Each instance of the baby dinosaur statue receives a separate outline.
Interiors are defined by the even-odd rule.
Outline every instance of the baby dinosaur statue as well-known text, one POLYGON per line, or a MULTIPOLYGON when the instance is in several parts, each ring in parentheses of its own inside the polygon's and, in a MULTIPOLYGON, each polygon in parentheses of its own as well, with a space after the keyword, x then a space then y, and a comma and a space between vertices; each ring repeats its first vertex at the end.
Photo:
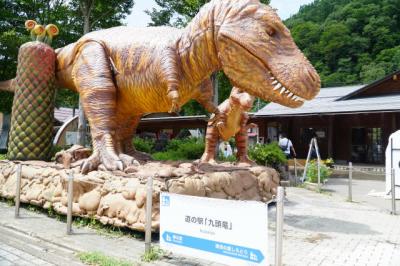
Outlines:
POLYGON ((225 142, 235 135, 235 139, 237 147, 237 153, 236 155, 238 162, 243 163, 252 164, 253 162, 247 157, 247 146, 248 136, 247 134, 248 128, 254 126, 253 124, 247 125, 249 117, 247 113, 252 107, 255 97, 234 87, 231 92, 230 97, 218 106, 220 116, 220 120, 209 121, 206 133, 205 151, 200 160, 201 163, 215 163, 215 150, 220 137, 225 142))
MULTIPOLYGON (((305 100, 311 100, 318 94, 320 87, 320 79, 316 71, 295 44, 289 31, 272 8, 255 0, 213 0, 204 5, 186 28, 157 27, 141 28, 117 27, 88 33, 76 42, 57 50, 57 68, 56 79, 60 86, 78 92, 90 125, 93 143, 93 153, 83 164, 81 170, 83 174, 96 169, 101 164, 108 170, 122 169, 135 161, 135 156, 129 143, 140 116, 146 113, 174 111, 192 99, 199 101, 210 112, 217 112, 217 108, 212 103, 212 87, 208 79, 213 72, 223 70, 233 85, 252 95, 294 108, 302 105, 305 100)), ((5 87, 13 82, 0 83, 0 88, 13 90, 5 87)))

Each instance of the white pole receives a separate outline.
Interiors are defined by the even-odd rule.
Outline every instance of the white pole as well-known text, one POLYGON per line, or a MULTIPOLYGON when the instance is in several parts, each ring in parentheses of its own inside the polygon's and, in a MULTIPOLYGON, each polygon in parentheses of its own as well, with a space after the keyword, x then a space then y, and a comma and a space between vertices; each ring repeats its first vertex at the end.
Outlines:
POLYGON ((284 195, 284 188, 282 187, 278 187, 277 191, 276 210, 276 231, 275 252, 275 265, 277 266, 281 266, 282 264, 282 253, 283 247, 282 243, 283 239, 283 217, 284 195))
POLYGON ((317 159, 318 167, 317 165, 318 173, 318 190, 320 193, 321 189, 321 159, 319 151, 319 148, 317 143, 317 139, 315 138, 313 139, 315 147, 315 148, 317 155, 317 159))
POLYGON ((15 218, 19 218, 20 201, 21 185, 21 179, 22 165, 20 164, 18 164, 16 170, 16 188, 15 205, 15 218))
POLYGON ((296 185, 298 180, 297 167, 297 159, 295 156, 294 161, 294 165, 295 179, 295 183, 296 185))
POLYGON ((301 181, 304 182, 306 179, 306 173, 308 166, 309 161, 311 157, 312 146, 313 144, 313 139, 312 139, 309 146, 309 149, 307 157, 306 162, 304 169, 303 176, 301 181))
POLYGON ((150 176, 147 181, 147 185, 146 206, 146 214, 145 235, 145 253, 146 253, 150 252, 151 248, 151 244, 152 228, 151 226, 152 222, 152 205, 153 185, 153 178, 154 177, 150 176))
POLYGON ((349 177, 348 186, 349 184, 348 191, 348 201, 352 202, 352 181, 353 171, 353 167, 352 162, 349 162, 349 177))
POLYGON ((396 169, 392 168, 391 175, 391 183, 392 205, 392 215, 396 215, 396 201, 395 188, 396 190, 395 181, 395 170, 396 169))
POLYGON ((71 171, 68 177, 68 198, 67 217, 67 233, 68 235, 72 234, 72 217, 73 199, 73 181, 74 177, 72 171, 71 171))

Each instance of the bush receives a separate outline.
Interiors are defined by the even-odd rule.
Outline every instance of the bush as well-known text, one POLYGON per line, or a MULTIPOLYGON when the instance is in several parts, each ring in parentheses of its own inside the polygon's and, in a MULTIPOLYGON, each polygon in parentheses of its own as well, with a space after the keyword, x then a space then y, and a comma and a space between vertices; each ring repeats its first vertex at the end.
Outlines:
POLYGON ((334 164, 334 160, 331 158, 329 158, 324 161, 323 162, 327 167, 332 168, 333 168, 334 164))
MULTIPOLYGON (((307 180, 310 182, 314 183, 318 183, 318 164, 316 160, 312 160, 311 162, 310 160, 307 170, 307 180)), ((332 170, 328 167, 321 161, 320 170, 320 182, 323 183, 327 180, 332 173, 332 170)))
POLYGON ((7 158, 6 154, 0 154, 0 160, 6 160, 7 158))
POLYGON ((203 140, 195 138, 189 138, 185 139, 174 139, 169 141, 166 147, 166 151, 162 152, 158 152, 153 154, 153 158, 156 160, 195 160, 200 158, 203 154, 205 145, 203 140))
POLYGON ((277 142, 276 142, 271 143, 266 145, 264 144, 257 144, 253 147, 249 149, 249 155, 250 159, 254 160, 257 164, 269 166, 278 169, 280 165, 287 163, 287 160, 285 155, 279 146, 277 142))
POLYGON ((218 161, 231 162, 236 162, 237 160, 236 156, 235 155, 231 155, 226 157, 220 152, 221 153, 218 153, 217 161, 218 159, 218 161))
POLYGON ((136 150, 147 153, 152 153, 154 149, 155 141, 151 139, 145 139, 137 137, 136 136, 133 140, 133 144, 136 150))
POLYGON ((177 151, 166 151, 164 152, 157 152, 153 154, 152 155, 152 156, 154 160, 163 161, 170 161, 168 160, 174 161, 183 160, 187 159, 183 156, 183 154, 177 151))

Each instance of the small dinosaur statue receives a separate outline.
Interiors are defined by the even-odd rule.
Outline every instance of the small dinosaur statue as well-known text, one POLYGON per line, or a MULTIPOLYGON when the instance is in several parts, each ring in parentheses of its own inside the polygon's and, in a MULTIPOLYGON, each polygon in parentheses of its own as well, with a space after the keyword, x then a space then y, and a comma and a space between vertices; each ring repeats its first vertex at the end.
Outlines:
MULTIPOLYGON (((186 28, 157 27, 141 28, 117 27, 89 33, 76 42, 57 50, 57 69, 56 78, 59 86, 79 92, 90 126, 93 144, 93 154, 83 163, 81 171, 85 173, 97 169, 101 163, 108 170, 122 169, 135 161, 134 154, 130 154, 131 138, 140 116, 146 113, 174 111, 191 99, 197 100, 210 112, 217 112, 217 108, 212 103, 212 87, 208 78, 214 71, 223 70, 233 85, 252 95, 294 108, 302 105, 305 100, 311 100, 318 94, 320 87, 320 79, 316 71, 295 44, 289 32, 276 13, 274 9, 255 0, 213 0, 204 5, 186 28)), ((4 82, 0 87, 5 87, 4 82)))
POLYGON ((205 147, 205 151, 200 160, 201 163, 215 163, 215 150, 220 138, 224 141, 229 140, 234 135, 237 147, 237 153, 236 155, 238 162, 243 163, 252 164, 253 162, 247 157, 247 145, 248 137, 247 132, 249 127, 253 127, 254 124, 247 125, 249 117, 247 113, 252 107, 255 97, 234 87, 231 92, 229 98, 219 105, 220 120, 210 121, 207 126, 205 147))

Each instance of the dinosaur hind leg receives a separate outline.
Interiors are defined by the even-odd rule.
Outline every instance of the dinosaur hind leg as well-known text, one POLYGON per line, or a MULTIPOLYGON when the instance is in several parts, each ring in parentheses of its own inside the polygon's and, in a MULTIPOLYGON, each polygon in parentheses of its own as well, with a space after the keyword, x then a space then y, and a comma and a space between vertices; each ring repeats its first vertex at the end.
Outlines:
POLYGON ((103 48, 100 44, 93 42, 85 44, 77 58, 75 64, 73 71, 74 82, 77 88, 81 98, 84 110, 90 124, 93 143, 93 155, 83 163, 81 171, 84 173, 94 170, 102 163, 107 170, 123 170, 123 165, 119 157, 117 156, 115 147, 116 141, 115 137, 116 125, 116 88, 114 84, 108 58, 103 48))
POLYGON ((140 121, 141 116, 132 116, 129 118, 117 119, 125 122, 119 126, 116 132, 116 135, 118 139, 117 152, 118 150, 119 157, 126 167, 132 165, 137 165, 139 160, 140 162, 151 160, 151 155, 136 150, 132 143, 134 135, 135 135, 137 127, 140 121))

